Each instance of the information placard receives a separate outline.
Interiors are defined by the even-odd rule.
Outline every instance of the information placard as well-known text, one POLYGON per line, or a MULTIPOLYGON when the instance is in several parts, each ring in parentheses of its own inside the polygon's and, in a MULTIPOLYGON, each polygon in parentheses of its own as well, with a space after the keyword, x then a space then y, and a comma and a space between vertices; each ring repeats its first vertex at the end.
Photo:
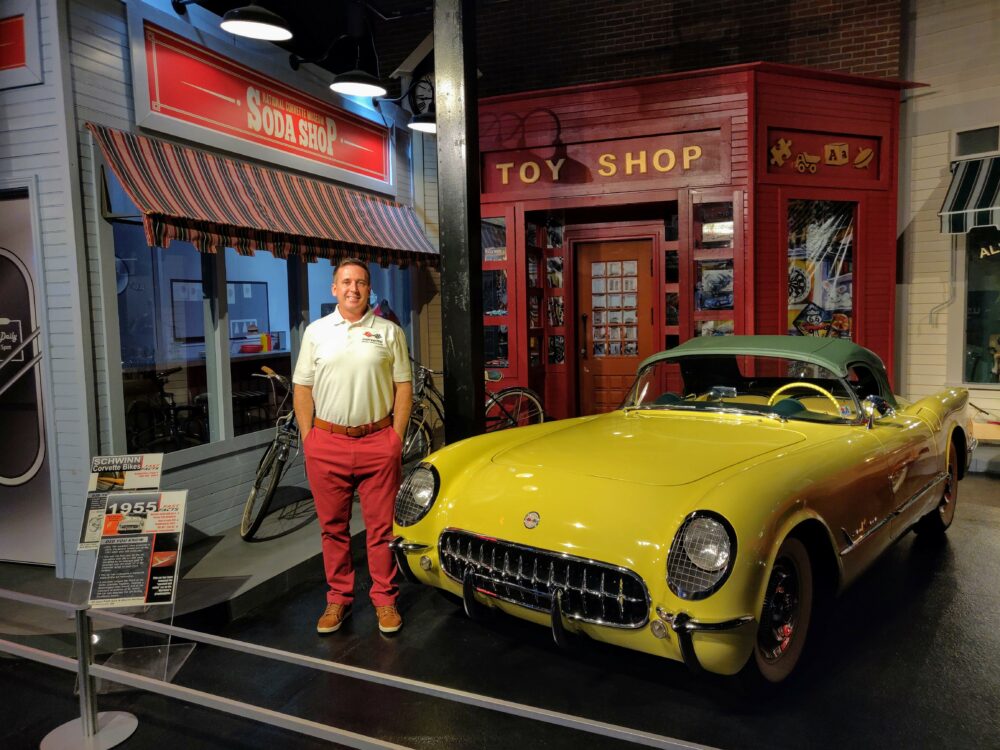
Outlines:
POLYGON ((161 492, 123 492, 106 494, 96 567, 90 593, 90 602, 93 607, 122 607, 174 603, 186 506, 187 490, 161 492))
POLYGON ((159 489, 162 471, 163 453, 93 457, 87 496, 78 550, 98 549, 105 520, 105 510, 111 495, 122 492, 159 489))

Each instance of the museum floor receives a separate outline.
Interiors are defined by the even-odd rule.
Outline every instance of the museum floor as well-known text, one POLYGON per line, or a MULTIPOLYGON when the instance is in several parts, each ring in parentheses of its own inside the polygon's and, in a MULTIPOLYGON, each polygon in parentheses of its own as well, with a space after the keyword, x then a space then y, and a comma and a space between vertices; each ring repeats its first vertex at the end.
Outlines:
MULTIPOLYGON (((238 614, 218 604, 177 617, 176 624, 325 659, 624 726, 694 744, 720 748, 996 748, 1000 732, 1000 683, 995 676, 1000 657, 1000 475, 972 474, 963 482, 956 519, 945 544, 929 545, 910 534, 839 599, 828 628, 815 640, 813 657, 790 688, 766 700, 747 700, 721 681, 693 679, 682 665, 589 642, 575 651, 559 651, 546 629, 501 616, 486 624, 469 621, 457 607, 431 590, 403 583, 400 603, 406 626, 392 639, 377 633, 374 614, 363 595, 341 632, 321 639, 313 629, 324 599, 318 558, 297 567, 303 575, 290 589, 238 614)), ((625 743, 425 696, 199 645, 178 673, 174 682, 416 748, 534 748, 625 747, 625 743)), ((139 730, 119 748, 308 748, 332 745, 140 691, 100 695, 100 710, 128 710, 139 718, 139 730)), ((19 659, 0 658, 0 748, 34 748, 52 728, 79 715, 72 674, 19 659)), ((277 554, 248 544, 241 556, 277 554)))

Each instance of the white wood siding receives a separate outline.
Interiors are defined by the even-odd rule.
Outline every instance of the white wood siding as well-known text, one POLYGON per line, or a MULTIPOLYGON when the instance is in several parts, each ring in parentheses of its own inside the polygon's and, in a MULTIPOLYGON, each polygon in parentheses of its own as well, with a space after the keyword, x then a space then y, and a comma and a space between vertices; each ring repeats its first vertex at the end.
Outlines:
MULTIPOLYGON (((1000 65, 995 42, 1000 36, 1000 4, 993 0, 914 0, 910 33, 911 65, 904 77, 930 85, 907 92, 901 148, 905 179, 901 180, 901 227, 904 244, 903 276, 898 292, 899 390, 908 398, 919 398, 948 386, 961 384, 964 359, 965 263, 965 234, 953 238, 940 232, 938 214, 949 185, 953 132, 1000 123, 1000 65)), ((972 401, 985 409, 1000 410, 1000 388, 970 388, 972 401)))
POLYGON ((45 395, 47 403, 47 437, 52 476, 57 574, 73 573, 73 559, 63 556, 74 553, 89 473, 89 458, 92 446, 89 406, 93 403, 88 373, 89 341, 88 314, 81 298, 86 289, 75 194, 73 189, 75 154, 69 135, 64 81, 68 72, 61 52, 65 47, 65 1, 38 0, 43 76, 43 83, 0 92, 0 110, 3 114, 3 131, 0 140, 0 178, 12 180, 35 180, 39 213, 41 254, 36 260, 41 309, 44 382, 51 387, 45 395))

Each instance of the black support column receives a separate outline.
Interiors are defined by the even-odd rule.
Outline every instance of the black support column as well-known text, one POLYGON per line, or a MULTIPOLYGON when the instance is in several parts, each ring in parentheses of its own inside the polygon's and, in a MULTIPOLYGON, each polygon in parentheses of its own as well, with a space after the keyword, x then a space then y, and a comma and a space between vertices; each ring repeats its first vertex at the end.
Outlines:
POLYGON ((481 256, 479 187, 478 115, 475 40, 475 0, 434 0, 434 52, 439 194, 439 217, 441 276, 446 441, 450 443, 482 432, 484 393, 481 256))

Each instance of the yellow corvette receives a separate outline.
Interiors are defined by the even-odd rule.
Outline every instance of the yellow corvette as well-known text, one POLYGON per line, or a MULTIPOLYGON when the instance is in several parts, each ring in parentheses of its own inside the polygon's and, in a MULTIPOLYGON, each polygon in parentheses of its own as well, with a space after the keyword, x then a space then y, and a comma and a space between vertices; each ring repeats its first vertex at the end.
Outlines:
POLYGON ((882 362, 869 350, 840 339, 778 336, 700 337, 645 360, 622 407, 614 412, 493 433, 452 444, 429 457, 404 482, 395 504, 396 556, 404 574, 461 597, 471 617, 490 607, 549 627, 560 644, 574 631, 608 643, 684 662, 693 669, 775 683, 786 679, 799 661, 816 604, 849 584, 894 541, 910 530, 941 535, 953 520, 959 487, 975 447, 966 413, 967 391, 953 388, 910 404, 892 394, 882 362))

